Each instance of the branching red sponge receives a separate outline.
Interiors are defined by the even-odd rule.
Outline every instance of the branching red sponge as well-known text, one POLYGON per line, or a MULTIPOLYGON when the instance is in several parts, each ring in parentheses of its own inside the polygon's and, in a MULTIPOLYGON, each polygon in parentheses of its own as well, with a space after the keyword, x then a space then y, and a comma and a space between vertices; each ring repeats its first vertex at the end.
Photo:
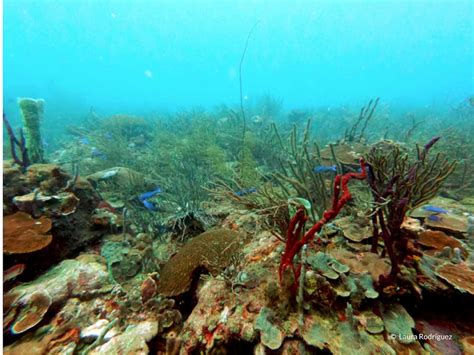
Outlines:
POLYGON ((332 205, 331 209, 325 211, 322 218, 316 223, 300 238, 301 235, 304 230, 305 224, 308 218, 304 208, 300 208, 291 219, 287 232, 287 237, 285 250, 280 263, 279 270, 280 285, 281 284, 285 270, 291 268, 294 274, 295 284, 297 284, 299 277, 301 265, 295 268, 294 262, 294 256, 298 254, 303 246, 313 240, 316 234, 321 230, 324 225, 336 217, 344 206, 352 197, 348 187, 348 182, 353 179, 362 180, 367 177, 366 164, 362 158, 360 161, 360 172, 353 172, 342 175, 337 175, 334 180, 332 205))

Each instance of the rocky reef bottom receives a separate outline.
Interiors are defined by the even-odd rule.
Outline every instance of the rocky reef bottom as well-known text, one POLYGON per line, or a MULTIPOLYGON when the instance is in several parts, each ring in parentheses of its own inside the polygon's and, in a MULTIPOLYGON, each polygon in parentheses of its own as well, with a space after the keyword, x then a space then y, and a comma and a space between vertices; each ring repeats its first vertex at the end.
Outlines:
MULTIPOLYGON (((339 218, 321 234, 321 242, 307 244, 300 256, 301 271, 298 283, 288 273, 280 284, 278 272, 285 244, 260 224, 258 215, 228 205, 210 206, 207 212, 218 221, 214 227, 197 236, 184 241, 170 237, 157 238, 147 233, 135 233, 120 231, 120 215, 97 201, 71 197, 94 191, 85 182, 73 191, 37 192, 34 197, 15 197, 17 212, 7 216, 10 252, 6 260, 13 265, 4 274, 4 354, 281 354, 346 353, 369 354, 474 354, 474 302, 473 237, 468 233, 467 216, 473 213, 472 206, 441 197, 429 202, 450 211, 436 220, 423 208, 413 211, 402 226, 416 234, 413 247, 419 252, 402 265, 396 284, 381 287, 378 280, 391 269, 388 257, 370 252, 368 221, 339 218), (75 224, 71 237, 78 238, 85 233, 90 236, 79 250, 54 247, 48 251, 63 250, 57 258, 47 259, 42 248, 69 245, 64 234, 56 232, 73 216, 84 218, 87 223, 75 224), (35 232, 38 248, 30 251, 18 247, 26 236, 19 232, 26 225, 35 232), (21 215, 23 209, 29 209, 36 219, 21 215), (31 270, 37 264, 40 270, 31 270)), ((51 168, 42 167, 46 179, 62 176, 51 168)))

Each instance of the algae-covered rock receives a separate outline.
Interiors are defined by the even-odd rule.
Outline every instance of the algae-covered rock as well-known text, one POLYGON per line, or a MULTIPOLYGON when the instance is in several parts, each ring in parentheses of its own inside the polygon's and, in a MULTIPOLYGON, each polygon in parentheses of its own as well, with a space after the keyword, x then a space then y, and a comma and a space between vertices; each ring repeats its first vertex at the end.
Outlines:
POLYGON ((13 202, 17 208, 21 211, 31 212, 35 211, 42 210, 49 215, 57 217, 70 215, 75 212, 80 202, 78 198, 71 192, 64 192, 54 195, 45 195, 40 192, 31 192, 31 193, 13 198, 13 202))
POLYGON ((30 329, 36 325, 41 321, 48 310, 52 303, 52 300, 48 292, 44 290, 39 290, 30 295, 27 303, 23 304, 21 308, 16 316, 16 320, 11 326, 11 332, 14 334, 19 334, 25 332, 30 329))
POLYGON ((101 255, 107 260, 107 267, 111 281, 114 282, 122 283, 136 275, 142 268, 142 260, 143 256, 137 249, 131 248, 124 242, 107 241, 103 246, 101 250, 101 255))
POLYGON ((327 346, 331 340, 335 335, 331 328, 331 324, 327 321, 321 321, 313 323, 302 332, 302 336, 306 343, 321 349, 327 348, 327 346))
POLYGON ((358 289, 357 287, 356 280, 354 277, 345 275, 346 274, 341 274, 341 283, 334 288, 338 296, 344 297, 348 297, 356 293, 358 289))
POLYGON ((372 229, 370 221, 366 218, 359 218, 355 219, 351 216, 347 216, 339 219, 334 222, 342 231, 344 237, 352 241, 356 242, 360 242, 371 237, 372 237, 372 229))
POLYGON ((157 181, 151 179, 139 172, 125 167, 111 167, 113 168, 106 169, 87 176, 86 179, 94 185, 100 184, 101 182, 106 183, 106 188, 103 190, 118 191, 124 188, 137 190, 138 191, 143 190, 143 193, 149 189, 156 189, 158 185, 157 181))
POLYGON ((467 217, 449 214, 440 214, 435 216, 437 218, 426 218, 424 222, 426 226, 432 229, 438 229, 444 231, 448 233, 457 235, 457 236, 461 237, 464 235, 462 234, 467 232, 467 217))
POLYGON ((368 274, 363 274, 365 275, 361 275, 359 279, 358 278, 359 283, 362 287, 364 290, 364 296, 370 299, 374 299, 378 297, 379 293, 374 289, 373 285, 373 281, 370 275, 368 274))
POLYGON ((423 246, 427 248, 432 249, 436 251, 441 251, 444 247, 448 246, 452 248, 459 248, 462 252, 464 257, 466 257, 467 253, 461 242, 457 239, 448 235, 441 231, 426 230, 418 234, 417 242, 423 246))
POLYGON ((360 322, 364 327, 368 333, 373 334, 379 334, 383 332, 385 328, 384 329, 384 324, 382 318, 370 311, 364 311, 363 313, 362 311, 360 318, 360 322))
POLYGON ((95 262, 88 263, 78 260, 65 260, 34 281, 16 287, 11 290, 4 296, 4 300, 7 300, 7 306, 4 310, 4 318, 8 320, 11 325, 10 329, 14 333, 24 332, 39 323, 51 305, 63 302, 69 298, 83 296, 93 292, 107 284, 107 274, 103 265, 95 262))
MULTIPOLYGON (((307 257, 307 263, 314 269, 320 273, 328 279, 335 280, 339 278, 339 273, 331 267, 333 259, 328 254, 321 252, 317 252, 316 254, 312 254, 307 257)), ((341 264, 339 269, 345 270, 341 264)))
POLYGON ((474 272, 470 269, 464 264, 449 264, 444 264, 438 267, 435 272, 437 276, 441 278, 447 282, 451 285, 456 289, 463 293, 468 293, 474 296, 474 272))
POLYGON ((460 344, 461 343, 465 354, 474 354, 474 336, 467 336, 460 340, 460 344))
POLYGON ((378 254, 369 252, 363 253, 355 253, 348 250, 340 249, 335 249, 330 251, 330 255, 336 259, 341 263, 348 266, 353 273, 359 274, 370 273, 374 281, 378 281, 379 277, 390 272, 390 265, 387 258, 381 258, 378 254))
POLYGON ((357 327, 357 323, 352 317, 350 307, 346 311, 346 320, 342 321, 333 315, 314 313, 310 317, 306 318, 301 334, 306 343, 322 350, 328 350, 334 354, 344 354, 349 352, 356 354, 372 354, 376 353, 389 354, 395 354, 395 351, 385 342, 383 338, 374 336, 357 327))
POLYGON ((158 322, 149 321, 145 321, 135 325, 129 325, 123 333, 114 337, 104 344, 92 350, 89 354, 126 354, 145 355, 149 354, 150 350, 147 343, 157 335, 158 331, 158 322))
MULTIPOLYGON (((333 150, 335 155, 340 163, 344 165, 355 167, 359 166, 359 161, 360 157, 368 153, 370 149, 368 145, 361 143, 347 144, 349 143, 341 143, 333 145, 333 150)), ((334 160, 330 147, 328 147, 321 150, 321 158, 324 163, 328 162, 332 164, 334 160)))
POLYGON ((271 320, 273 317, 272 311, 264 306, 261 310, 256 320, 255 325, 255 329, 260 330, 261 337, 261 341, 264 345, 272 350, 276 350, 280 348, 282 344, 284 337, 282 332, 271 320))
POLYGON ((382 316, 385 327, 390 336, 397 340, 399 342, 403 344, 409 344, 415 342, 415 337, 413 336, 412 329, 416 325, 413 319, 408 313, 402 305, 398 304, 394 304, 387 307, 383 312, 382 316))

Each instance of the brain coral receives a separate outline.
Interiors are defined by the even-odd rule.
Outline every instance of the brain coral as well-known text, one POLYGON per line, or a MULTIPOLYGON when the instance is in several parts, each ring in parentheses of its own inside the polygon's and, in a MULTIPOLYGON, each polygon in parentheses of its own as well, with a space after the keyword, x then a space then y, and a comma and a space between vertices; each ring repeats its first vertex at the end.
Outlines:
POLYGON ((167 297, 175 296, 186 292, 190 289, 195 271, 201 267, 207 269, 211 274, 215 275, 223 271, 231 263, 232 259, 240 250, 242 241, 238 232, 224 229, 214 229, 201 234, 191 240, 175 255, 165 264, 160 273, 160 280, 157 292, 167 297))

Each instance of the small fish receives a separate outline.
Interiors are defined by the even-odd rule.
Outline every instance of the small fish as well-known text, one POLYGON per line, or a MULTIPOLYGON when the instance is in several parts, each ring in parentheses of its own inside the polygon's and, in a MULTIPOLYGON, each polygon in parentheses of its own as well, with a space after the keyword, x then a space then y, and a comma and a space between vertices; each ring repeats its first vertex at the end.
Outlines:
POLYGON ((249 189, 245 189, 235 192, 235 195, 239 196, 243 196, 253 193, 257 192, 257 189, 255 188, 247 188, 249 189))
POLYGON ((86 137, 81 137, 79 140, 80 143, 84 145, 89 145, 90 143, 89 139, 86 137))
POLYGON ((436 215, 431 215, 427 217, 428 220, 436 222, 441 221, 442 218, 440 216, 436 215))
POLYGON ((106 132, 104 135, 105 138, 109 140, 112 140, 113 138, 113 136, 111 132, 106 132))
POLYGON ((333 166, 318 166, 313 169, 313 172, 317 173, 332 172, 337 172, 337 166, 335 165, 331 165, 333 166))
POLYGON ((139 196, 139 199, 142 203, 143 202, 148 199, 153 197, 162 192, 161 188, 159 187, 158 186, 155 190, 147 192, 144 193, 139 196))
POLYGON ((449 212, 446 210, 442 208, 435 206, 431 205, 427 205, 422 207, 425 211, 431 212, 444 214, 448 214, 449 212))
POLYGON ((100 158, 104 160, 108 159, 107 158, 107 155, 98 149, 94 147, 93 147, 91 151, 91 156, 94 157, 100 158))
POLYGON ((26 265, 24 264, 16 264, 3 272, 3 282, 6 282, 14 279, 21 274, 22 274, 26 267, 26 265))
POLYGON ((154 212, 158 211, 158 209, 156 205, 152 202, 147 200, 143 200, 142 202, 145 208, 146 208, 151 211, 156 211, 154 212))

